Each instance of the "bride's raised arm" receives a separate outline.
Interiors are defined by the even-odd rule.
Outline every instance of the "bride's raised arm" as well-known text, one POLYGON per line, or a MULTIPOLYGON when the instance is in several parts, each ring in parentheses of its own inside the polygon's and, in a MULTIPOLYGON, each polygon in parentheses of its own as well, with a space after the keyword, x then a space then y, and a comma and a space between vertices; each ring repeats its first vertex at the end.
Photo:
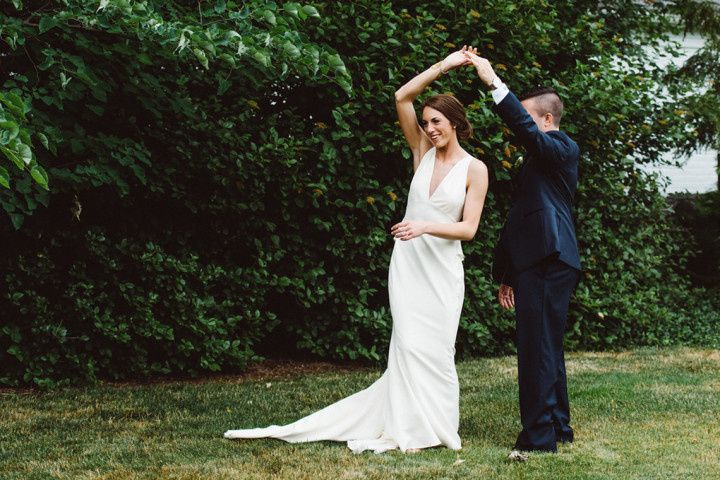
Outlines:
POLYGON ((413 156, 413 170, 417 169, 420 161, 426 152, 432 147, 432 143, 418 122, 413 103, 414 99, 431 83, 444 73, 463 65, 469 64, 469 60, 462 54, 466 49, 465 45, 461 50, 452 53, 442 60, 416 76, 395 92, 396 105, 400 126, 407 141, 413 156))

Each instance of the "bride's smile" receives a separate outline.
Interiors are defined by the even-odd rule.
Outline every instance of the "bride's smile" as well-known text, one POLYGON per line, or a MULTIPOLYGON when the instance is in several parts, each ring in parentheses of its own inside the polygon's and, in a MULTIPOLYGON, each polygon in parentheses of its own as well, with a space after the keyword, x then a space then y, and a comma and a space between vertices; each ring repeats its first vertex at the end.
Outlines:
POLYGON ((439 149, 443 149, 449 145, 455 133, 455 129, 449 119, 440 111, 428 106, 423 109, 423 117, 422 124, 423 130, 435 147, 439 149))

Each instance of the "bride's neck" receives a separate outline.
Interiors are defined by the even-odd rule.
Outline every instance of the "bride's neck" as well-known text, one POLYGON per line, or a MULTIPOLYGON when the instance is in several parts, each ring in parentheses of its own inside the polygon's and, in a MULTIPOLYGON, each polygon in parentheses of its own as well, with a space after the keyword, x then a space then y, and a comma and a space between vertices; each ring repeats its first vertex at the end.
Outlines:
POLYGON ((453 162, 462 155, 462 149, 458 142, 454 141, 443 147, 437 148, 435 156, 436 160, 443 162, 448 161, 453 162))

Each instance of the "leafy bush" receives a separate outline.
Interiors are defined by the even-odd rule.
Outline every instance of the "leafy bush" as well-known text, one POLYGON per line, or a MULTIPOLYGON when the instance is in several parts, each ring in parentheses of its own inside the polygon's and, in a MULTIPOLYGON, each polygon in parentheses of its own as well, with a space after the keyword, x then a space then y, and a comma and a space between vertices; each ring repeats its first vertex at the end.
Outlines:
POLYGON ((2 327, 3 350, 10 355, 4 359, 4 382, 9 383, 19 378, 26 382, 34 381, 40 385, 54 385, 53 378, 69 377, 91 379, 100 376, 114 378, 183 372, 217 371, 223 368, 243 369, 248 363, 257 359, 253 349, 256 342, 277 324, 273 313, 260 313, 265 303, 261 297, 246 298, 246 285, 267 282, 269 278, 261 272, 234 267, 229 269, 214 265, 199 265, 197 255, 183 253, 173 254, 154 243, 125 238, 112 241, 101 228, 94 228, 83 234, 62 234, 36 250, 33 255, 18 255, 16 269, 3 277, 10 293, 3 306, 16 314, 14 320, 2 327))
MULTIPOLYGON (((662 74, 648 57, 672 25, 663 3, 611 2, 480 2, 467 7, 451 2, 316 2, 314 7, 291 3, 219 1, 188 6, 183 2, 102 2, 102 8, 79 1, 0 7, 4 38, 10 47, 1 67, 12 73, 1 88, 27 101, 29 138, 46 135, 49 146, 32 150, 49 175, 50 194, 20 171, 10 176, 11 189, 0 190, 0 202, 13 219, 1 233, 6 252, 1 268, 8 288, 0 299, 0 382, 48 384, 77 379, 244 368, 260 344, 271 353, 276 339, 289 339, 300 350, 316 356, 383 361, 390 333, 386 278, 392 243, 388 227, 402 218, 411 172, 408 152, 396 123, 393 91, 408 79, 465 42, 479 47, 514 91, 542 82, 552 84, 567 101, 563 126, 583 148, 577 218, 585 275, 572 306, 568 344, 572 348, 617 348, 633 344, 659 344, 717 338, 694 335, 693 325, 708 333, 718 321, 715 306, 686 301, 696 297, 682 271, 686 259, 654 178, 642 172, 636 164, 657 162, 661 153, 688 139, 685 116, 662 87, 662 74)), ((514 320, 498 307, 489 274, 490 254, 510 201, 507 185, 521 155, 492 109, 492 101, 469 70, 447 74, 429 93, 451 91, 466 104, 476 133, 464 146, 489 166, 492 182, 477 239, 466 244, 466 300, 458 338, 459 355, 485 355, 511 352, 514 320)))

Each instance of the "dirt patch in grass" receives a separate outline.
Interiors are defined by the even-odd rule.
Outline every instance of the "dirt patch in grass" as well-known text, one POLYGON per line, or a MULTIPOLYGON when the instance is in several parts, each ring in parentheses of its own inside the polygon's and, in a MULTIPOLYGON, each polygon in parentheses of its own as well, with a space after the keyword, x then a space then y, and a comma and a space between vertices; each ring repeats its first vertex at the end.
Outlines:
MULTIPOLYGON (((136 379, 124 381, 102 380, 98 384, 113 387, 123 388, 130 387, 139 387, 151 385, 200 384, 211 382, 241 383, 262 380, 290 379, 329 372, 342 374, 346 373, 374 371, 378 369, 369 363, 357 362, 304 361, 293 359, 268 359, 251 366, 244 372, 235 374, 206 374, 198 378, 175 376, 153 377, 145 379, 136 379)), ((0 396, 35 395, 45 391, 38 389, 23 387, 0 387, 0 396)))
POLYGON ((202 384, 210 382, 217 383, 242 383, 261 380, 268 380, 289 379, 330 372, 335 373, 344 373, 370 371, 374 368, 368 364, 347 362, 303 361, 285 359, 269 359, 249 367, 244 373, 230 374, 206 375, 200 378, 169 378, 165 377, 128 381, 108 381, 102 383, 109 386, 125 387, 153 385, 192 384, 202 384))
POLYGON ((245 373, 235 378, 243 380, 251 380, 277 378, 289 378, 311 374, 330 372, 341 372, 364 371, 374 369, 371 365, 367 364, 347 362, 300 362, 289 360, 274 360, 270 359, 254 366, 245 373))

